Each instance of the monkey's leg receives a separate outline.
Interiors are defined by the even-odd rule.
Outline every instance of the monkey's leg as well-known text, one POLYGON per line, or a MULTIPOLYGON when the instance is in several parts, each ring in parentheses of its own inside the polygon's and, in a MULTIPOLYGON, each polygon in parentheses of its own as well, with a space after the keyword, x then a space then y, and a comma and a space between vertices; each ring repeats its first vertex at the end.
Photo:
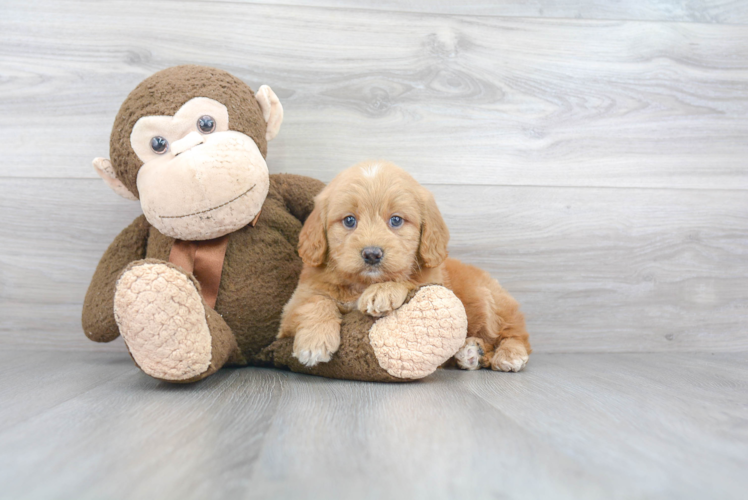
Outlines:
POLYGON ((154 259, 148 259, 134 262, 126 268, 116 283, 114 302, 115 319, 131 355, 138 366, 146 373, 155 378, 171 382, 193 382, 209 376, 229 361, 241 358, 234 335, 218 313, 205 304, 200 294, 197 281, 172 264, 154 259))
POLYGON ((358 311, 354 311, 344 315, 341 327, 341 346, 329 362, 310 367, 303 366, 292 356, 293 338, 278 339, 260 354, 257 361, 262 364, 289 369, 293 371, 340 379, 375 381, 405 381, 423 378, 432 373, 441 365, 455 354, 465 341, 467 330, 467 319, 463 305, 453 293, 444 287, 436 285, 426 285, 410 292, 406 301, 400 308, 377 320, 358 311))

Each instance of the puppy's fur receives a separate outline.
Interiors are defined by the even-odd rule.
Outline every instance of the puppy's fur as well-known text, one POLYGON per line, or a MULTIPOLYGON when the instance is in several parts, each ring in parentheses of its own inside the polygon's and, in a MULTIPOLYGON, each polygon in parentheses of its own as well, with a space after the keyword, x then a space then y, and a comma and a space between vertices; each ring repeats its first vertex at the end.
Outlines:
POLYGON ((294 355, 307 366, 329 361, 340 345, 340 326, 343 314, 356 308, 369 315, 380 317, 401 306, 410 290, 427 283, 440 283, 451 289, 465 305, 468 321, 468 339, 453 360, 459 367, 472 370, 483 366, 502 371, 520 371, 528 361, 531 350, 523 316, 516 301, 486 272, 447 257, 448 230, 432 195, 403 170, 388 162, 364 162, 342 172, 315 198, 315 207, 300 233, 299 252, 304 264, 298 287, 284 309, 279 337, 294 337, 294 355), (372 262, 372 257, 377 255, 382 254, 380 261, 372 262), (365 258, 365 249, 369 249, 369 263, 365 258))

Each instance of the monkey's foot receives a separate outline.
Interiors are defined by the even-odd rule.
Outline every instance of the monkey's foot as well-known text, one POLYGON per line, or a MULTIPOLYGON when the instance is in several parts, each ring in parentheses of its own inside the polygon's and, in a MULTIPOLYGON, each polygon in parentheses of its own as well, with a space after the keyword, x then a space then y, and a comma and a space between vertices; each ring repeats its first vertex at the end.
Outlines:
POLYGON ((462 303, 451 291, 442 286, 431 285, 422 287, 417 291, 410 301, 388 315, 376 321, 369 331, 369 338, 380 366, 392 376, 404 379, 420 379, 430 374, 456 353, 460 347, 464 344, 467 332, 467 317, 462 303))
POLYGON ((205 310, 201 296, 192 280, 181 271, 168 264, 140 261, 129 268, 121 275, 116 285, 114 305, 115 316, 119 329, 134 360, 145 373, 162 380, 183 382, 201 378, 210 369, 212 352, 212 341, 205 310))

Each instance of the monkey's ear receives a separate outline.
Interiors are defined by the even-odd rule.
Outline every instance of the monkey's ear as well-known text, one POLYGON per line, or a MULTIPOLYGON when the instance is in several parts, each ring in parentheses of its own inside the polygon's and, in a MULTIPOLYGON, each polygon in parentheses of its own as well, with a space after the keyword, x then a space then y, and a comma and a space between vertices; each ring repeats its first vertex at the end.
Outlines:
POLYGON ((138 198, 126 188, 124 184, 118 179, 111 163, 109 159, 98 157, 93 160, 93 167, 97 173, 115 193, 129 200, 138 201, 138 198))
POLYGON ((322 265, 325 259, 327 251, 327 241, 325 224, 323 218, 321 203, 319 199, 315 201, 315 207, 306 220, 299 235, 299 244, 298 248, 299 254, 305 264, 314 267, 322 265))
POLYGON ((270 87, 266 85, 262 85, 257 92, 255 96, 263 112, 263 117, 267 125, 266 132, 266 141, 272 140, 278 134, 283 118, 283 108, 279 100, 270 87))

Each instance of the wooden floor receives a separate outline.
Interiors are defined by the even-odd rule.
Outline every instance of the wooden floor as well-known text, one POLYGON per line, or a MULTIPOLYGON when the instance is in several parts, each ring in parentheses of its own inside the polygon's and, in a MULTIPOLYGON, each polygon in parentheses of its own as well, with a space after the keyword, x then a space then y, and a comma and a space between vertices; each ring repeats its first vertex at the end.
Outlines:
POLYGON ((136 369, 125 353, 3 351, 0 355, 0 497, 4 499, 47 498, 105 499, 238 498, 404 499, 469 498, 568 499, 599 498, 745 499, 748 488, 748 354, 537 354, 525 372, 514 374, 442 370, 426 380, 413 384, 393 385, 336 381, 272 370, 248 368, 225 370, 194 386, 180 386, 157 382, 136 369))

